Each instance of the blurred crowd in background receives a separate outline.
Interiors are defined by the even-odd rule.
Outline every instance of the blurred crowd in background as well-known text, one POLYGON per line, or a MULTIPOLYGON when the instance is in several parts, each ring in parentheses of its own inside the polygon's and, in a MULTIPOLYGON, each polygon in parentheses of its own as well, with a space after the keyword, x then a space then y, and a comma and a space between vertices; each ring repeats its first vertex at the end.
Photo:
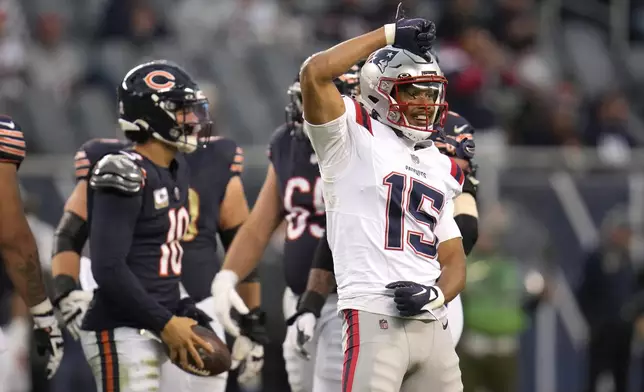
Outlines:
MULTIPOLYGON (((459 348, 466 387, 472 392, 637 391, 644 391, 639 353, 644 334, 643 277, 644 168, 635 163, 643 162, 644 116, 644 0, 404 0, 407 15, 434 19, 438 27, 437 53, 449 83, 447 97, 450 107, 475 126, 482 211, 479 242, 468 262, 468 284, 464 297, 466 330, 459 348)), ((246 147, 248 167, 243 179, 252 202, 262 182, 267 164, 263 151, 272 131, 283 122, 286 91, 304 59, 316 51, 393 21, 398 0, 0 0, 0 111, 9 113, 21 123, 29 146, 23 181, 33 203, 29 204, 44 264, 48 263, 48 246, 72 177, 72 155, 83 142, 94 137, 117 137, 115 91, 126 70, 145 60, 164 58, 177 62, 198 77, 210 100, 216 130, 246 147), (63 156, 69 172, 29 168, 29 161, 42 156, 63 156)), ((268 350, 263 391, 287 391, 280 351, 284 328, 279 307, 281 295, 274 286, 263 294, 271 317, 273 342, 268 350)), ((93 381, 78 349, 71 349, 50 390, 64 392, 93 391, 93 381)), ((281 281, 278 237, 263 267, 274 283, 281 281)), ((29 391, 20 385, 13 392, 29 391)))

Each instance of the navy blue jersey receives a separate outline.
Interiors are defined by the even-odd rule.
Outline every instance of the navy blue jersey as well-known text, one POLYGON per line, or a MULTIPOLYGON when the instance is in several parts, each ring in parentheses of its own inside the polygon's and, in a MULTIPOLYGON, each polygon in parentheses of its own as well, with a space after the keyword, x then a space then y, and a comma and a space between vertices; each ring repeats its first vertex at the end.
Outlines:
POLYGON ((216 238, 219 231, 220 211, 220 206, 224 198, 228 183, 232 177, 240 175, 243 169, 243 152, 233 140, 219 137, 211 137, 204 148, 200 148, 195 152, 185 156, 190 168, 189 210, 191 221, 188 231, 182 242, 184 253, 184 259, 182 281, 187 291, 196 301, 200 301, 211 295, 211 283, 220 268, 220 261, 217 255, 217 243, 216 238))
POLYGON ((275 169, 279 182, 280 193, 283 200, 283 209, 287 223, 284 253, 284 261, 286 284, 295 294, 301 294, 305 291, 310 268, 316 247, 326 228, 326 221, 321 180, 316 157, 308 139, 304 136, 292 135, 286 126, 279 127, 272 137, 269 148, 269 157, 275 169))
POLYGON ((130 146, 130 143, 115 139, 99 138, 97 139, 92 139, 83 144, 75 155, 75 176, 77 181, 83 180, 87 180, 91 169, 99 159, 108 154, 117 152, 130 146))
MULTIPOLYGON (((161 168, 132 150, 117 152, 127 156, 141 168, 145 179, 143 187, 135 197, 139 198, 138 213, 132 225, 131 241, 126 256, 125 264, 145 291, 146 295, 171 313, 175 312, 180 296, 178 284, 181 276, 183 251, 180 240, 187 231, 190 220, 187 206, 189 173, 187 164, 181 153, 177 155, 170 168, 161 168)), ((119 231, 120 227, 109 227, 109 215, 97 210, 95 206, 99 196, 103 201, 107 197, 104 190, 98 191, 89 186, 87 196, 89 232, 92 254, 92 270, 99 286, 84 321, 83 328, 96 331, 121 327, 148 328, 160 332, 163 323, 148 323, 133 304, 123 300, 129 298, 115 289, 114 282, 110 282, 110 290, 105 287, 108 282, 97 273, 106 267, 102 263, 102 255, 95 248, 95 238, 102 237, 95 231, 106 230, 119 231), (99 213, 107 227, 93 224, 93 219, 99 219, 99 213)), ((118 289, 125 291, 132 289, 122 282, 116 282, 118 289)), ((111 209, 115 214, 120 205, 115 205, 111 209)), ((109 268, 105 273, 113 273, 109 268)))

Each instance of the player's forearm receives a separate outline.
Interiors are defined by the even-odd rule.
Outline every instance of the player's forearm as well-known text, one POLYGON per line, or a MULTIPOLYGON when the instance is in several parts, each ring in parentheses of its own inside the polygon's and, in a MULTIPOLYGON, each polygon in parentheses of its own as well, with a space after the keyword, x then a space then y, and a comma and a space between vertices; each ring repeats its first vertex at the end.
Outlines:
POLYGON ((25 221, 24 228, 20 229, 12 228, 11 231, 15 234, 7 238, 3 238, 1 244, 3 257, 7 271, 16 291, 24 300, 26 304, 30 307, 40 304, 47 298, 43 281, 39 257, 35 240, 25 221), (19 233, 14 231, 19 229, 19 233))
POLYGON ((439 251, 438 256, 441 267, 441 274, 437 285, 441 290, 445 298, 445 302, 449 302, 453 299, 464 289, 466 281, 466 271, 465 254, 462 245, 461 238, 457 237, 443 242, 439 245, 439 251))
POLYGON ((257 267, 270 239, 273 230, 264 223, 264 225, 257 225, 252 222, 255 221, 249 219, 239 230, 226 254, 222 268, 222 270, 231 270, 237 275, 240 281, 243 280, 257 267))
POLYGON ((311 268, 308 279, 306 291, 313 291, 321 295, 325 298, 332 292, 336 285, 335 278, 333 272, 328 270, 317 268, 311 268))
POLYGON ((307 291, 314 291, 320 294, 326 298, 336 285, 334 274, 332 253, 328 241, 326 231, 319 242, 315 252, 307 284, 307 291))
POLYGON ((114 302, 118 304, 124 309, 128 309, 131 316, 136 318, 143 325, 155 332, 160 333, 168 322, 172 317, 172 313, 167 309, 162 306, 150 296, 133 273, 129 269, 124 262, 119 265, 110 262, 109 258, 101 258, 93 254, 92 271, 96 281, 101 290, 105 292, 114 302), (107 264, 108 267, 102 265, 107 264))
POLYGON ((72 277, 77 283, 79 278, 80 272, 80 254, 76 253, 72 251, 67 251, 65 252, 59 253, 53 257, 52 262, 52 275, 55 277, 61 275, 66 275, 72 277))
POLYGON ((384 26, 378 29, 349 40, 343 42, 331 48, 311 56, 304 64, 300 73, 301 83, 304 85, 311 82, 320 81, 328 82, 340 76, 360 60, 366 58, 373 52, 387 45, 384 26))
POLYGON ((478 211, 475 198, 470 193, 463 193, 454 200, 454 219, 461 233, 463 246, 466 255, 469 255, 473 249, 478 239, 478 211))
POLYGON ((452 263, 450 265, 446 266, 441 269, 441 274, 438 286, 443 293, 446 303, 454 299, 465 287, 466 278, 465 259, 463 258, 462 262, 452 263))
POLYGON ((80 272, 80 256, 83 249, 88 238, 88 227, 86 219, 86 204, 83 197, 82 202, 82 213, 77 213, 81 206, 75 206, 78 202, 79 197, 69 199, 67 205, 72 204, 73 210, 66 209, 56 229, 54 236, 54 243, 52 251, 52 272, 53 276, 66 275, 71 277, 77 282, 80 272))
POLYGON ((237 287, 237 291, 240 296, 246 305, 249 309, 253 309, 257 308, 261 306, 261 284, 258 282, 241 282, 237 287))

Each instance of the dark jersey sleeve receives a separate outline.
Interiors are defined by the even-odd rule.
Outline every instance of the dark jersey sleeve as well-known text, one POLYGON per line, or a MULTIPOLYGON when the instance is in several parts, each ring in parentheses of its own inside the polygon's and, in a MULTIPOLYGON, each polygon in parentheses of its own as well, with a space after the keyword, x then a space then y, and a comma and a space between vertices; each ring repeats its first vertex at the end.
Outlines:
POLYGON ((276 129, 273 134, 270 140, 267 153, 269 159, 271 163, 275 164, 275 162, 279 160, 278 152, 280 151, 279 146, 285 136, 287 136, 289 131, 288 127, 284 124, 276 129))
POLYGON ((0 162, 11 163, 19 167, 26 155, 26 145, 23 134, 19 125, 14 122, 9 116, 0 116, 0 162))
POLYGON ((89 178, 90 171, 94 164, 104 156, 110 153, 116 152, 123 148, 126 144, 116 139, 92 139, 82 145, 75 155, 75 176, 77 181, 86 180, 89 178))
POLYGON ((322 269, 327 271, 334 272, 333 259, 329 244, 328 243, 326 232, 325 232, 319 242, 314 255, 312 266, 314 268, 322 269))
POLYGON ((138 216, 141 209, 142 198, 140 194, 132 196, 106 191, 98 190, 94 193, 93 200, 92 215, 90 233, 90 248, 92 264, 92 272, 98 285, 110 298, 132 312, 130 316, 139 320, 144 325, 150 325, 154 332, 160 332, 172 316, 171 312, 162 306, 148 294, 139 281, 126 264, 126 259, 130 249, 138 216), (116 226, 119 230, 112 230, 116 226))

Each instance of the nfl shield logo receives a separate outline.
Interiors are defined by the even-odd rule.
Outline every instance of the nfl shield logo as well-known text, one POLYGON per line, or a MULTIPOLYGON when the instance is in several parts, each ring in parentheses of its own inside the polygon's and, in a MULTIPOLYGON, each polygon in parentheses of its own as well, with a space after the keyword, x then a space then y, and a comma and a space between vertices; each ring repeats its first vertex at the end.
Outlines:
POLYGON ((412 154, 411 155, 411 159, 414 164, 419 164, 419 159, 416 155, 412 154))
POLYGON ((384 330, 388 329, 388 321, 385 319, 381 319, 379 322, 380 329, 384 330))

